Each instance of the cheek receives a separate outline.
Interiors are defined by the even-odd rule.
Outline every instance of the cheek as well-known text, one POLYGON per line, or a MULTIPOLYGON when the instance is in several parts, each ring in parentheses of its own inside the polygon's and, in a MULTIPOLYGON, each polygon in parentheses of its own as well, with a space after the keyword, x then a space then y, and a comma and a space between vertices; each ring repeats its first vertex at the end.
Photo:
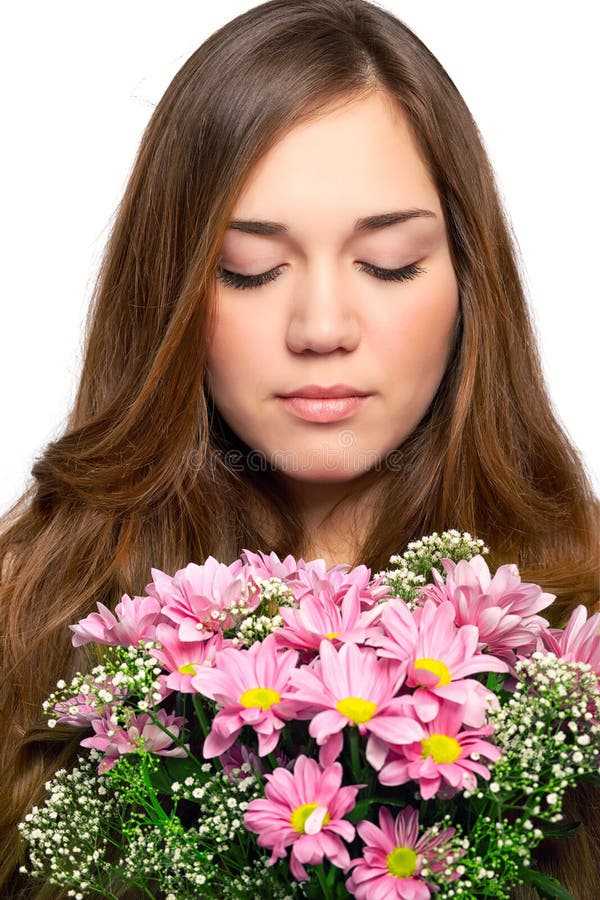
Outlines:
POLYGON ((458 287, 453 270, 448 270, 423 280, 422 284, 407 286, 406 296, 400 296, 386 320, 379 323, 376 341, 381 349, 381 366, 390 378, 399 379, 398 388, 413 386, 412 390, 420 394, 430 393, 436 389, 443 376, 451 348, 459 305, 458 287))
POLYGON ((270 347, 272 352, 274 337, 264 317, 256 314, 249 301, 246 307, 242 304, 230 304, 228 308, 223 304, 217 316, 207 360, 207 372, 209 386, 217 403, 240 394, 243 387, 248 388, 251 382, 258 379, 264 367, 264 360, 270 358, 266 348, 270 347))

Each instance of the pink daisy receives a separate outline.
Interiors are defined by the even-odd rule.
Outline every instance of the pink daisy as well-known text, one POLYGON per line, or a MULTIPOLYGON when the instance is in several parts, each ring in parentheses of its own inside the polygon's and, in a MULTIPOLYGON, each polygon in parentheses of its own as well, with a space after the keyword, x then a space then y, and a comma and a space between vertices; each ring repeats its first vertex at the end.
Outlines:
POLYGON ((113 767, 119 756, 135 752, 141 749, 159 755, 174 757, 183 757, 187 755, 184 747, 173 746, 173 739, 178 738, 182 727, 186 720, 173 714, 167 714, 164 709, 160 709, 156 716, 161 725, 170 732, 170 735, 165 733, 152 719, 149 714, 132 715, 126 728, 120 728, 108 710, 100 719, 95 720, 91 723, 95 732, 94 736, 85 739, 80 742, 82 746, 100 750, 105 754, 98 767, 98 772, 102 773, 113 767))
POLYGON ((56 718, 56 722, 68 724, 78 727, 87 727, 95 720, 101 718, 106 710, 112 712, 127 699, 128 689, 121 684, 115 684, 113 678, 108 678, 98 685, 93 675, 89 674, 85 678, 81 688, 85 687, 85 692, 59 701, 53 705, 52 711, 56 718), (110 702, 102 701, 98 695, 99 688, 109 692, 110 702))
POLYGON ((297 881, 309 879, 304 864, 319 865, 326 856, 335 866, 344 869, 350 862, 348 851, 341 838, 350 843, 355 837, 355 827, 343 817, 354 808, 357 791, 365 785, 341 786, 343 767, 337 762, 323 769, 313 760, 301 754, 295 762, 293 773, 284 768, 278 768, 266 776, 265 798, 251 800, 244 816, 244 826, 259 835, 257 841, 260 846, 272 849, 269 865, 286 856, 286 847, 292 845, 290 857, 290 871, 297 881))
POLYGON ((286 556, 282 562, 276 553, 272 552, 268 555, 261 551, 254 553, 244 548, 241 555, 242 560, 247 563, 249 572, 264 578, 279 577, 287 584, 296 599, 315 589, 315 585, 328 584, 329 573, 338 572, 346 573, 350 568, 350 564, 337 564, 328 569, 324 559, 316 559, 308 562, 301 558, 297 560, 291 555, 286 556))
POLYGON ((341 604, 346 593, 352 587, 357 588, 362 609, 371 609, 375 603, 389 595, 389 586, 383 583, 384 575, 376 579, 371 580, 371 571, 366 565, 360 565, 353 568, 348 564, 339 564, 327 568, 324 560, 316 560, 298 569, 296 582, 290 586, 297 600, 307 595, 328 595, 337 605, 341 604))
POLYGON ((456 607, 456 624, 460 626, 470 624, 478 626, 480 647, 488 646, 490 652, 505 659, 509 665, 514 664, 513 651, 535 649, 537 635, 547 628, 548 620, 536 614, 555 600, 555 595, 543 592, 538 584, 522 582, 516 564, 500 565, 492 577, 484 557, 477 553, 470 561, 461 560, 457 563, 445 557, 441 561, 446 573, 446 582, 434 567, 432 573, 435 584, 421 588, 421 594, 437 603, 449 601, 456 607))
POLYGON ((277 641, 280 645, 302 650, 318 650, 321 640, 326 639, 335 643, 350 642, 363 642, 368 635, 378 630, 370 627, 372 622, 379 617, 381 611, 380 607, 361 613, 359 588, 355 584, 347 590, 340 606, 326 593, 316 596, 308 593, 300 600, 298 608, 281 606, 278 612, 286 625, 274 631, 277 641))
POLYGON ((190 682, 198 672, 200 667, 213 667, 217 652, 227 643, 220 633, 215 633, 208 640, 188 641, 181 640, 176 629, 165 623, 160 623, 156 629, 156 638, 161 644, 160 648, 151 649, 150 654, 156 658, 168 674, 159 676, 159 681, 164 684, 166 688, 185 693, 196 693, 190 682))
POLYGON ((600 612, 594 613, 588 620, 586 606, 580 605, 571 611, 569 620, 564 630, 558 629, 550 629, 541 636, 543 645, 557 656, 571 662, 583 662, 589 664, 598 677, 600 677, 600 612))
POLYGON ((509 668, 506 663, 489 653, 478 653, 478 628, 473 625, 456 626, 455 622, 456 610, 452 603, 442 602, 439 606, 430 599, 412 612, 402 599, 393 599, 383 605, 381 622, 386 634, 368 638, 368 644, 377 645, 379 656, 400 660, 406 667, 406 687, 414 688, 413 703, 420 719, 428 722, 437 715, 443 700, 459 704, 462 709, 461 714, 465 723, 476 727, 484 724, 488 704, 494 701, 495 695, 477 680, 467 677, 478 672, 508 672, 509 668))
POLYGON ((78 727, 86 727, 102 715, 105 705, 97 704, 95 696, 88 694, 80 694, 61 701, 60 701, 53 706, 52 710, 56 718, 56 723, 69 724, 78 727))
POLYGON ((397 785, 412 781, 418 781, 422 799, 428 799, 439 793, 442 787, 445 796, 450 796, 462 789, 474 790, 476 785, 475 773, 486 779, 490 779, 490 771, 486 766, 472 758, 473 753, 494 761, 501 756, 501 749, 483 738, 493 733, 492 724, 475 729, 462 729, 463 721, 460 708, 452 704, 444 704, 435 719, 423 724, 427 732, 421 740, 393 748, 379 773, 379 781, 385 785, 397 785))
MULTIPOLYGON (((250 772, 264 774, 265 768, 263 761, 252 749, 236 741, 229 749, 219 756, 219 761, 229 779, 234 782, 242 780, 247 777, 250 772)), ((295 759, 290 759, 277 747, 273 754, 278 766, 291 770, 295 763, 295 759)))
POLYGON ((348 724, 356 725, 361 735, 369 735, 366 753, 371 765, 373 759, 383 760, 387 751, 385 743, 410 743, 423 737, 425 733, 415 717, 406 715, 407 708, 411 708, 411 698, 395 696, 403 678, 401 663, 391 660, 378 659, 376 652, 370 648, 362 648, 350 643, 344 644, 337 651, 327 639, 320 643, 320 655, 313 666, 304 666, 291 672, 292 689, 284 695, 298 703, 298 718, 312 718, 308 731, 321 748, 319 758, 322 765, 330 764, 341 752, 343 741, 342 731, 348 724))
MULTIPOLYGON (((395 819, 386 807, 381 807, 379 813, 379 827, 368 821, 362 821, 357 826, 357 830, 365 845, 362 857, 351 861, 349 868, 355 869, 346 883, 347 890, 360 900, 425 900, 440 889, 429 882, 421 873, 425 870, 435 873, 447 868, 448 848, 444 846, 455 833, 455 828, 447 828, 435 833, 427 831, 419 838, 418 811, 407 805, 395 819)), ((457 860, 465 851, 460 848, 452 847, 453 860, 457 860)), ((449 883, 459 878, 459 873, 455 871, 444 878, 449 883)))
POLYGON ((178 627, 180 640, 196 641, 210 638, 214 632, 233 627, 235 619, 229 608, 243 603, 251 611, 260 603, 260 593, 257 586, 248 574, 242 561, 238 559, 228 566, 209 556, 203 565, 190 563, 171 577, 158 569, 151 569, 154 581, 147 585, 145 590, 161 602, 163 615, 178 627))
POLYGON ((219 756, 219 761, 225 773, 230 781, 234 782, 242 780, 251 772, 264 774, 265 768, 261 758, 250 748, 235 741, 229 749, 219 756), (241 768, 245 765, 245 769, 241 768))
POLYGON ((74 632, 72 644, 76 647, 92 642, 114 646, 134 646, 141 641, 154 640, 156 626, 161 616, 160 603, 154 598, 146 596, 136 596, 132 598, 127 594, 123 594, 120 602, 116 606, 114 614, 101 602, 97 602, 98 612, 92 613, 77 623, 68 627, 74 632))
POLYGON ((303 564, 303 560, 297 562, 291 554, 287 555, 283 561, 280 560, 277 554, 273 551, 268 555, 261 551, 255 553, 245 548, 241 554, 242 561, 248 565, 248 570, 252 575, 256 575, 266 579, 277 577, 285 581, 290 577, 295 577, 299 566, 303 564))
POLYGON ((226 648, 217 654, 214 668, 205 668, 191 679, 191 685, 194 690, 214 700, 222 707, 214 718, 211 731, 205 740, 203 750, 206 759, 222 754, 232 745, 244 725, 249 725, 257 732, 259 745, 258 756, 265 756, 275 748, 286 719, 295 718, 295 705, 282 698, 289 685, 290 674, 298 661, 298 652, 291 650, 281 650, 277 648, 274 635, 270 634, 264 641, 253 644, 249 649, 238 649, 226 648))

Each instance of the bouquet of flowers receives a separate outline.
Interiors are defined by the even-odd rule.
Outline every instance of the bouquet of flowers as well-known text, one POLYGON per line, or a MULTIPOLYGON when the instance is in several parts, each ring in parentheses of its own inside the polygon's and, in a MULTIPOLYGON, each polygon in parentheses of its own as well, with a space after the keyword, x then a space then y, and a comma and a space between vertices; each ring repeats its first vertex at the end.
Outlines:
POLYGON ((28 847, 25 873, 59 884, 74 898, 121 896, 179 898, 358 898, 362 900, 508 897, 515 884, 529 883, 544 897, 571 898, 559 882, 536 869, 531 851, 546 837, 566 836, 578 823, 566 822, 561 811, 565 790, 583 780, 600 781, 600 615, 576 607, 564 629, 553 629, 539 613, 556 598, 535 584, 522 582, 516 564, 500 565, 493 577, 484 558, 489 548, 466 532, 451 530, 412 542, 404 554, 390 557, 390 569, 373 575, 367 566, 334 565, 246 550, 229 566, 211 557, 169 575, 155 568, 143 596, 123 596, 114 613, 104 606, 72 626, 74 646, 96 643, 101 663, 67 683, 61 680, 44 705, 51 726, 86 729, 74 768, 59 770, 48 784, 45 802, 31 810, 19 827, 28 847))

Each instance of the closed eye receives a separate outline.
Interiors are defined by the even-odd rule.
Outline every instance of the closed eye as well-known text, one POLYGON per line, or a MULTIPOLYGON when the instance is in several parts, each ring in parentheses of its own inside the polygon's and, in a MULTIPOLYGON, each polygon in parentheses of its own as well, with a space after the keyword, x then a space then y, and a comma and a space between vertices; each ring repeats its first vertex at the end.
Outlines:
MULTIPOLYGON (((256 288, 276 279, 283 272, 283 267, 279 266, 267 272, 248 276, 233 272, 219 267, 216 277, 226 286, 238 289, 245 289, 256 288)), ((388 269, 365 263, 359 263, 359 270, 366 272, 379 280, 391 282, 399 282, 411 280, 427 270, 415 263, 396 269, 388 269)))

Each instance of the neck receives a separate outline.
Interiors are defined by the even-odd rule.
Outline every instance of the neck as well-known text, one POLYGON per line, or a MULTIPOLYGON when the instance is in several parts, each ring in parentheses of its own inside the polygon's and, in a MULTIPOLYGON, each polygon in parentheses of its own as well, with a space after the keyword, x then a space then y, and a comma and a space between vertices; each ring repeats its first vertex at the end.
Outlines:
POLYGON ((308 542, 309 549, 303 554, 305 559, 324 558, 328 566, 340 563, 352 563, 366 537, 373 517, 375 499, 374 490, 365 483, 361 491, 356 493, 359 486, 358 481, 349 482, 291 482, 290 486, 294 497, 298 504, 308 542), (333 510, 339 502, 340 506, 333 510))

